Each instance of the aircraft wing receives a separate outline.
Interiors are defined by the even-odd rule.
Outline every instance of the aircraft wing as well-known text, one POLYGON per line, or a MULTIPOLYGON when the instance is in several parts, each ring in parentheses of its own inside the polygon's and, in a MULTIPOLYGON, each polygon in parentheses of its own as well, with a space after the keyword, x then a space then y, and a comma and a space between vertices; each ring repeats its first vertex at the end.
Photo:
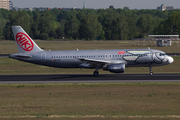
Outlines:
POLYGON ((82 61, 85 63, 81 64, 81 66, 86 67, 86 66, 89 67, 100 67, 101 69, 104 65, 111 64, 115 63, 113 64, 118 63, 127 63, 125 61, 117 60, 102 60, 94 59, 84 58, 80 58, 78 59, 82 61))
POLYGON ((100 60, 94 59, 82 58, 83 59, 79 59, 79 60, 87 62, 91 62, 100 63, 112 63, 110 61, 106 60, 100 60))

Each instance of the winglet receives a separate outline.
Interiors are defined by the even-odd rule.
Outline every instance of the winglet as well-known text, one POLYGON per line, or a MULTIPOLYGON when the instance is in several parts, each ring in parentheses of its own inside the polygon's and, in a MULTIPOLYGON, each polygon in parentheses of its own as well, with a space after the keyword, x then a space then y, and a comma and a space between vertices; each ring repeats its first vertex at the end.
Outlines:
POLYGON ((30 52, 38 52, 43 51, 31 38, 21 27, 22 26, 12 26, 12 28, 15 40, 17 45, 18 51, 19 53, 30 52))

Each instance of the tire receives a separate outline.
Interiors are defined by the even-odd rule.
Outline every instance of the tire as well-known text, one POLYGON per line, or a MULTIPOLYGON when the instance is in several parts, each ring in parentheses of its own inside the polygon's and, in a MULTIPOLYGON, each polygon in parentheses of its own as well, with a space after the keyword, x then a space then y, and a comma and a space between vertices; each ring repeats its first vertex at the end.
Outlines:
POLYGON ((151 77, 153 74, 153 72, 150 72, 151 77))
POLYGON ((98 77, 99 76, 99 72, 98 71, 94 71, 93 75, 94 77, 98 77))

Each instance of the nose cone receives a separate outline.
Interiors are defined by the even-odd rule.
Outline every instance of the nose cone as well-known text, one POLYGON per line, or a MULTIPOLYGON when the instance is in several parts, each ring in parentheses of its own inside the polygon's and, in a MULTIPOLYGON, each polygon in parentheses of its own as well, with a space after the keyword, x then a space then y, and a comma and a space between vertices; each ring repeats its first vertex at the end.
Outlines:
POLYGON ((169 56, 168 60, 169 58, 169 64, 173 63, 174 59, 173 58, 169 56))

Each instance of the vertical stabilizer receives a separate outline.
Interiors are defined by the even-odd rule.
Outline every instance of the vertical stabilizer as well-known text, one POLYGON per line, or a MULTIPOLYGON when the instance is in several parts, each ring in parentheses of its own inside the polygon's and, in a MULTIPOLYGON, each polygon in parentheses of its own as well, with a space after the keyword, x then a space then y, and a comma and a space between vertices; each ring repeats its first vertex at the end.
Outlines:
POLYGON ((12 28, 15 40, 17 45, 18 51, 19 53, 30 52, 38 52, 43 51, 31 38, 20 26, 12 26, 12 28))

